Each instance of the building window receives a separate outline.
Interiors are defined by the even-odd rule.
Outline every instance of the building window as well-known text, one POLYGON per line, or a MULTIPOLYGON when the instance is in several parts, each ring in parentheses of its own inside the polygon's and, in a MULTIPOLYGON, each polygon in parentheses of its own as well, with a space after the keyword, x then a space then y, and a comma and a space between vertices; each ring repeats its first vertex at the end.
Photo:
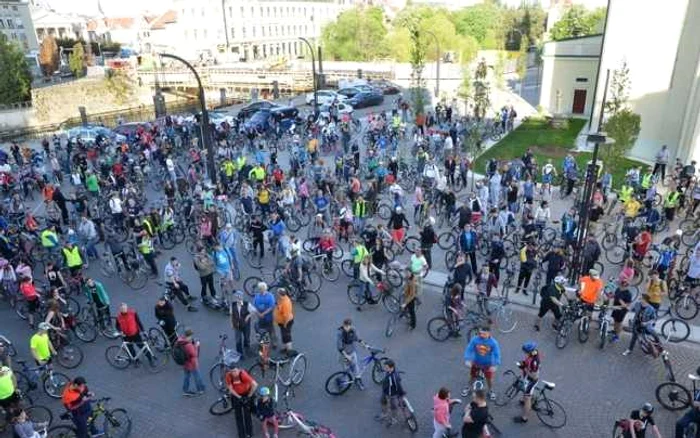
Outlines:
POLYGON ((24 29, 24 26, 21 20, 19 19, 16 20, 17 29, 24 29))
POLYGON ((242 19, 244 16, 244 8, 242 5, 240 8, 240 15, 242 19))
POLYGON ((5 27, 4 21, 0 20, 0 29, 4 29, 5 27))
POLYGON ((255 38, 256 36, 256 26, 252 26, 252 37, 255 38))
POLYGON ((250 10, 250 16, 253 17, 254 15, 254 7, 251 7, 250 10))
POLYGON ((246 26, 242 27, 242 37, 245 38, 246 38, 246 27, 244 27, 246 26))
POLYGON ((281 26, 281 35, 284 36, 284 26, 281 26))
POLYGON ((264 37, 265 37, 265 27, 263 26, 261 26, 261 36, 264 37))
POLYGON ((273 17, 275 17, 276 19, 277 15, 277 8, 275 7, 273 7, 273 17))
POLYGON ((277 26, 275 26, 275 35, 278 36, 279 36, 279 27, 277 26))
POLYGON ((196 40, 197 40, 198 36, 198 32, 197 29, 194 29, 193 32, 193 39, 196 40))
POLYGON ((229 18, 232 18, 232 9, 234 8, 230 7, 228 8, 229 18))
POLYGON ((7 19, 8 29, 13 29, 15 28, 14 23, 12 19, 7 19))
POLYGON ((588 82, 588 78, 581 77, 577 77, 576 80, 577 83, 586 83, 588 82))
POLYGON ((305 18, 307 15, 307 10, 305 6, 303 9, 303 14, 305 18))
POLYGON ((12 10, 14 11, 18 11, 18 10, 17 6, 12 6, 12 10))
POLYGON ((232 27, 231 30, 231 38, 234 39, 235 39, 235 28, 232 27))
POLYGON ((273 36, 272 26, 270 26, 272 25, 268 26, 268 36, 271 36, 269 37, 273 36))
POLYGON ((267 17, 270 17, 270 9, 268 6, 266 9, 267 17))

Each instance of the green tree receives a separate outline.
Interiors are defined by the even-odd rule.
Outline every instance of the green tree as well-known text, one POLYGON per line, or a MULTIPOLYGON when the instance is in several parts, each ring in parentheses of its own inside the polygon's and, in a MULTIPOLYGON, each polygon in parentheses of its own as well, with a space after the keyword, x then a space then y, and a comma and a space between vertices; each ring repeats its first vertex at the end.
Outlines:
POLYGON ((31 91, 32 75, 24 55, 20 48, 16 45, 10 42, 4 34, 0 33, 0 105, 5 105, 19 103, 31 100, 31 91))
POLYGON ((608 136, 614 140, 614 143, 605 146, 606 165, 616 168, 620 166, 623 158, 627 155, 637 141, 641 128, 641 115, 634 113, 630 108, 622 108, 610 117, 605 124, 605 130, 608 136))
POLYGON ((383 48, 382 52, 394 59, 397 62, 410 62, 411 42, 410 32, 404 27, 394 26, 386 36, 383 42, 383 48))
POLYGON ((369 61, 384 55, 382 51, 384 47, 382 43, 387 33, 384 21, 383 10, 377 7, 363 8, 356 7, 340 14, 337 19, 324 27, 322 31, 322 40, 326 55, 331 59, 342 60, 369 61))
POLYGON ((426 57, 426 48, 425 41, 422 35, 417 21, 413 19, 408 19, 405 23, 408 29, 410 35, 411 41, 410 62, 412 67, 411 78, 411 100, 415 116, 424 115, 425 106, 426 104, 425 81, 423 77, 423 71, 425 67, 426 57))
POLYGON ((610 97, 606 99, 605 106, 605 111, 614 115, 626 106, 629 96, 630 80, 629 73, 629 69, 626 61, 623 61, 620 68, 614 71, 611 84, 609 90, 610 97))
POLYGON ((488 73, 488 67, 486 64, 485 59, 481 59, 476 68, 474 75, 473 89, 474 111, 474 116, 477 120, 481 120, 485 117, 486 112, 490 105, 490 87, 487 79, 488 73))
POLYGON ((126 103, 132 96, 134 91, 133 83, 123 71, 108 69, 106 75, 106 87, 108 90, 114 97, 117 103, 122 104, 126 103))
POLYGON ((487 47, 495 42, 494 34, 498 33, 502 25, 502 10, 498 5, 491 3, 483 3, 477 5, 461 9, 454 13, 453 19, 456 29, 459 34, 464 36, 469 35, 476 39, 480 46, 484 48, 498 48, 496 47, 487 47))
POLYGON ((555 23, 551 31, 551 37, 554 41, 568 38, 579 37, 601 33, 604 25, 606 10, 602 8, 591 11, 579 5, 574 5, 568 9, 563 15, 560 20, 555 23))
POLYGON ((73 49, 69 57, 69 66, 76 78, 80 78, 84 75, 85 63, 85 55, 84 51, 83 46, 79 41, 71 48, 73 49))

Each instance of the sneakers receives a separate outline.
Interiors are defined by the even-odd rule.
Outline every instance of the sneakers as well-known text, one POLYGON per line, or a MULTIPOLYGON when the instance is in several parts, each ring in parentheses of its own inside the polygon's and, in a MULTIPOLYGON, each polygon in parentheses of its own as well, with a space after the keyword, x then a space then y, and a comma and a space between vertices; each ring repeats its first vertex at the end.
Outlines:
POLYGON ((517 416, 513 418, 514 422, 520 424, 524 424, 528 422, 528 419, 524 418, 521 416, 517 416))
POLYGON ((488 394, 488 398, 493 401, 497 400, 496 399, 496 395, 494 391, 489 391, 488 394))
POLYGON ((631 354, 632 351, 628 349, 626 350, 621 354, 624 356, 629 356, 627 355, 631 354))
POLYGON ((192 397, 198 395, 194 392, 190 391, 185 391, 184 393, 183 391, 183 396, 190 397, 192 397))
POLYGON ((610 339, 611 344, 612 343, 615 343, 619 341, 620 339, 618 335, 614 334, 613 334, 610 339))
POLYGON ((188 311, 191 312, 197 312, 198 310, 198 308, 192 305, 189 305, 187 308, 188 311))
POLYGON ((534 325, 533 328, 537 333, 538 331, 539 333, 540 329, 539 325, 534 325))

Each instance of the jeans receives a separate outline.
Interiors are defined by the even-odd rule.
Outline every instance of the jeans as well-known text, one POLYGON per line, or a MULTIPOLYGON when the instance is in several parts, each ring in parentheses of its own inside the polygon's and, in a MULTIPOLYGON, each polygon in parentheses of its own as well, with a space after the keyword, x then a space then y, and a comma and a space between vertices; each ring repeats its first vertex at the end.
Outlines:
POLYGON ((89 419, 92 415, 93 411, 90 403, 88 402, 71 412, 71 417, 76 429, 76 438, 90 438, 90 436, 98 433, 98 430, 94 424, 89 424, 89 419))
POLYGON ((183 392, 189 392, 190 382, 191 377, 193 377, 197 391, 201 392, 205 390, 205 387, 200 374, 199 369, 195 368, 197 369, 191 370, 184 369, 183 392))
POLYGON ((347 361, 346 358, 342 353, 340 358, 343 365, 347 371, 353 374, 356 378, 360 378, 361 376, 359 373, 358 357, 356 352, 354 351, 347 355, 351 357, 347 361))
POLYGON ((444 435, 448 429, 448 428, 443 425, 438 423, 435 419, 433 419, 434 431, 432 438, 443 438, 444 435))
POLYGON ((238 438, 247 438, 252 437, 252 420, 250 406, 248 401, 244 402, 232 396, 232 402, 234 405, 234 411, 238 435, 238 438))
POLYGON ((700 438, 700 410, 696 409, 692 409, 687 412, 676 422, 675 433, 675 438, 700 438), (696 423, 696 432, 695 437, 688 436, 684 436, 685 430, 691 423, 696 423))
POLYGON ((200 277, 201 289, 201 299, 205 299, 207 295, 207 289, 208 287, 210 295, 214 298, 216 297, 216 292, 214 288, 213 273, 200 277))
POLYGON ((248 322, 240 329, 236 329, 234 332, 237 353, 244 355, 244 349, 248 349, 250 346, 250 322, 248 322))

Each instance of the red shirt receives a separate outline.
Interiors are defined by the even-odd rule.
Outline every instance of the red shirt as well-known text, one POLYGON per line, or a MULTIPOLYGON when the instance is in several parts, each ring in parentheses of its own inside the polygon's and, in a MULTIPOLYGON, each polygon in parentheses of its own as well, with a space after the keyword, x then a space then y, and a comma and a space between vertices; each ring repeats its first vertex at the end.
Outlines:
POLYGON ((183 368, 188 371, 192 371, 198 368, 198 350, 193 342, 189 341, 184 337, 180 337, 177 342, 182 343, 184 351, 185 351, 186 359, 185 363, 183 364, 183 368))
POLYGON ((636 252, 641 255, 645 255, 646 254, 651 243, 652 239, 651 233, 647 231, 643 231, 643 232, 639 234, 639 238, 637 244, 636 242, 635 248, 636 252))
POLYGON ((226 373, 225 380, 228 389, 232 388, 234 392, 240 396, 246 396, 250 391, 254 382, 253 378, 244 370, 240 370, 240 373, 238 378, 239 382, 234 382, 232 370, 226 373))
POLYGON ((25 282, 20 285, 20 290, 27 301, 33 301, 37 299, 38 299, 38 294, 34 285, 30 282, 25 282))

